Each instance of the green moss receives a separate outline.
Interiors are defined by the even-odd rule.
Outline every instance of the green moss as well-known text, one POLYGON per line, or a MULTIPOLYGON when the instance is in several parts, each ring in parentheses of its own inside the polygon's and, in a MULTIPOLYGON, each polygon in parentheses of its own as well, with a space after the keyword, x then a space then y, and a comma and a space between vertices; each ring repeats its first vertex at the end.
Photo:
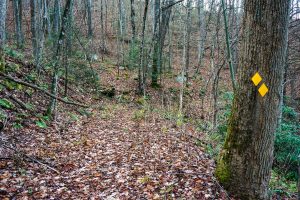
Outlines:
POLYGON ((229 181, 231 177, 231 173, 230 166, 227 164, 230 162, 229 159, 228 150, 232 148, 238 148, 237 140, 236 142, 235 140, 234 133, 235 129, 234 120, 233 114, 231 114, 229 121, 228 130, 227 128, 227 133, 224 144, 223 150, 220 152, 216 169, 215 174, 215 175, 221 184, 225 186, 228 185, 229 181))
POLYGON ((239 127, 239 120, 236 116, 236 112, 237 113, 235 110, 236 108, 237 107, 233 106, 231 115, 230 116, 228 124, 227 133, 224 144, 224 149, 227 150, 231 149, 235 149, 240 153, 241 153, 248 149, 250 143, 251 144, 252 142, 252 137, 253 133, 251 129, 247 130, 241 130, 239 127))
POLYGON ((232 144, 232 143, 236 143, 232 140, 234 140, 233 134, 234 132, 234 128, 235 126, 233 118, 233 114, 231 114, 229 121, 228 127, 227 130, 227 134, 225 139, 224 148, 226 150, 230 148, 232 144))
MULTIPOLYGON (((0 72, 4 72, 5 70, 5 65, 4 56, 0 55, 0 68, 0 72)), ((0 49, 0 54, 2 53, 0 49)))
POLYGON ((216 168, 215 175, 221 184, 222 184, 226 186, 227 182, 228 183, 231 176, 231 172, 230 168, 227 163, 228 161, 227 157, 226 152, 225 153, 224 151, 220 153, 220 158, 218 159, 218 163, 216 168))

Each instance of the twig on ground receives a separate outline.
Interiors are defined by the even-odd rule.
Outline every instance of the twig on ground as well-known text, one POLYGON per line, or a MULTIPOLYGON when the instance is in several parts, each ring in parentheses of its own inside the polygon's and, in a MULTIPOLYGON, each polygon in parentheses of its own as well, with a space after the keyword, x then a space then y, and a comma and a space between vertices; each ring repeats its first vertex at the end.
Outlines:
POLYGON ((14 148, 7 145, 2 142, 1 141, 0 145, 8 149, 12 150, 16 153, 17 153, 25 158, 26 158, 45 167, 52 170, 53 171, 59 174, 60 174, 60 172, 54 168, 50 166, 49 165, 42 162, 32 157, 25 154, 26 153, 21 152, 14 148))

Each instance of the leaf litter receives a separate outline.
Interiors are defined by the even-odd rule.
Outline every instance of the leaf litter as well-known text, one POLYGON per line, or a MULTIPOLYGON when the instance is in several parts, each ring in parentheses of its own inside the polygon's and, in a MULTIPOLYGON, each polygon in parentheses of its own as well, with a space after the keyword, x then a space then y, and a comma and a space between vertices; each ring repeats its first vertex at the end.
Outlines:
POLYGON ((129 104, 116 107, 109 118, 103 117, 98 110, 89 118, 80 117, 78 121, 73 121, 65 131, 60 132, 53 128, 47 131, 33 127, 24 128, 21 132, 14 136, 22 143, 18 143, 17 148, 25 151, 27 155, 33 155, 37 158, 40 158, 52 167, 60 172, 59 174, 33 162, 20 162, 16 164, 16 159, 0 161, 0 197, 14 199, 128 199, 228 199, 227 194, 216 181, 213 175, 215 165, 214 160, 204 153, 204 149, 196 145, 177 128, 163 120, 135 121, 131 118, 135 110, 129 104))

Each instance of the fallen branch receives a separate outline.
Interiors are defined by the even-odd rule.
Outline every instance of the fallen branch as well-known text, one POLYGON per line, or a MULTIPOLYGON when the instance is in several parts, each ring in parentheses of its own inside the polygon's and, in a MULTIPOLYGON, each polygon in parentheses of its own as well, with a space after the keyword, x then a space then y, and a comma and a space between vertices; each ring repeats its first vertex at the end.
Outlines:
POLYGON ((16 97, 15 97, 12 95, 8 95, 8 97, 18 104, 22 109, 32 111, 27 105, 26 107, 26 104, 16 97))
POLYGON ((6 75, 2 73, 0 73, 0 77, 1 76, 9 80, 22 85, 33 88, 34 89, 38 90, 42 92, 48 96, 49 96, 58 100, 66 104, 79 106, 82 107, 90 107, 87 105, 81 104, 65 100, 65 99, 59 97, 54 95, 47 91, 33 84, 25 82, 16 78, 6 75))
POLYGON ((2 142, 1 141, 1 146, 2 146, 8 149, 12 150, 16 153, 32 161, 45 167, 52 170, 53 171, 59 174, 60 174, 60 172, 52 167, 34 158, 29 156, 22 152, 21 152, 14 148, 7 145, 2 142))

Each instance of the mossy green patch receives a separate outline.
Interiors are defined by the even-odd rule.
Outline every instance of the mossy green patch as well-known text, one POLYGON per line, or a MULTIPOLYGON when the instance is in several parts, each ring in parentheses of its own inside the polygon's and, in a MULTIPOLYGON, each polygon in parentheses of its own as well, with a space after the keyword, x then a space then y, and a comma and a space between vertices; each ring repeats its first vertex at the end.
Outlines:
POLYGON ((220 153, 220 158, 219 156, 218 162, 215 173, 215 175, 221 184, 226 185, 228 183, 231 176, 231 171, 229 166, 228 165, 228 161, 227 157, 226 152, 225 153, 224 151, 220 153))

